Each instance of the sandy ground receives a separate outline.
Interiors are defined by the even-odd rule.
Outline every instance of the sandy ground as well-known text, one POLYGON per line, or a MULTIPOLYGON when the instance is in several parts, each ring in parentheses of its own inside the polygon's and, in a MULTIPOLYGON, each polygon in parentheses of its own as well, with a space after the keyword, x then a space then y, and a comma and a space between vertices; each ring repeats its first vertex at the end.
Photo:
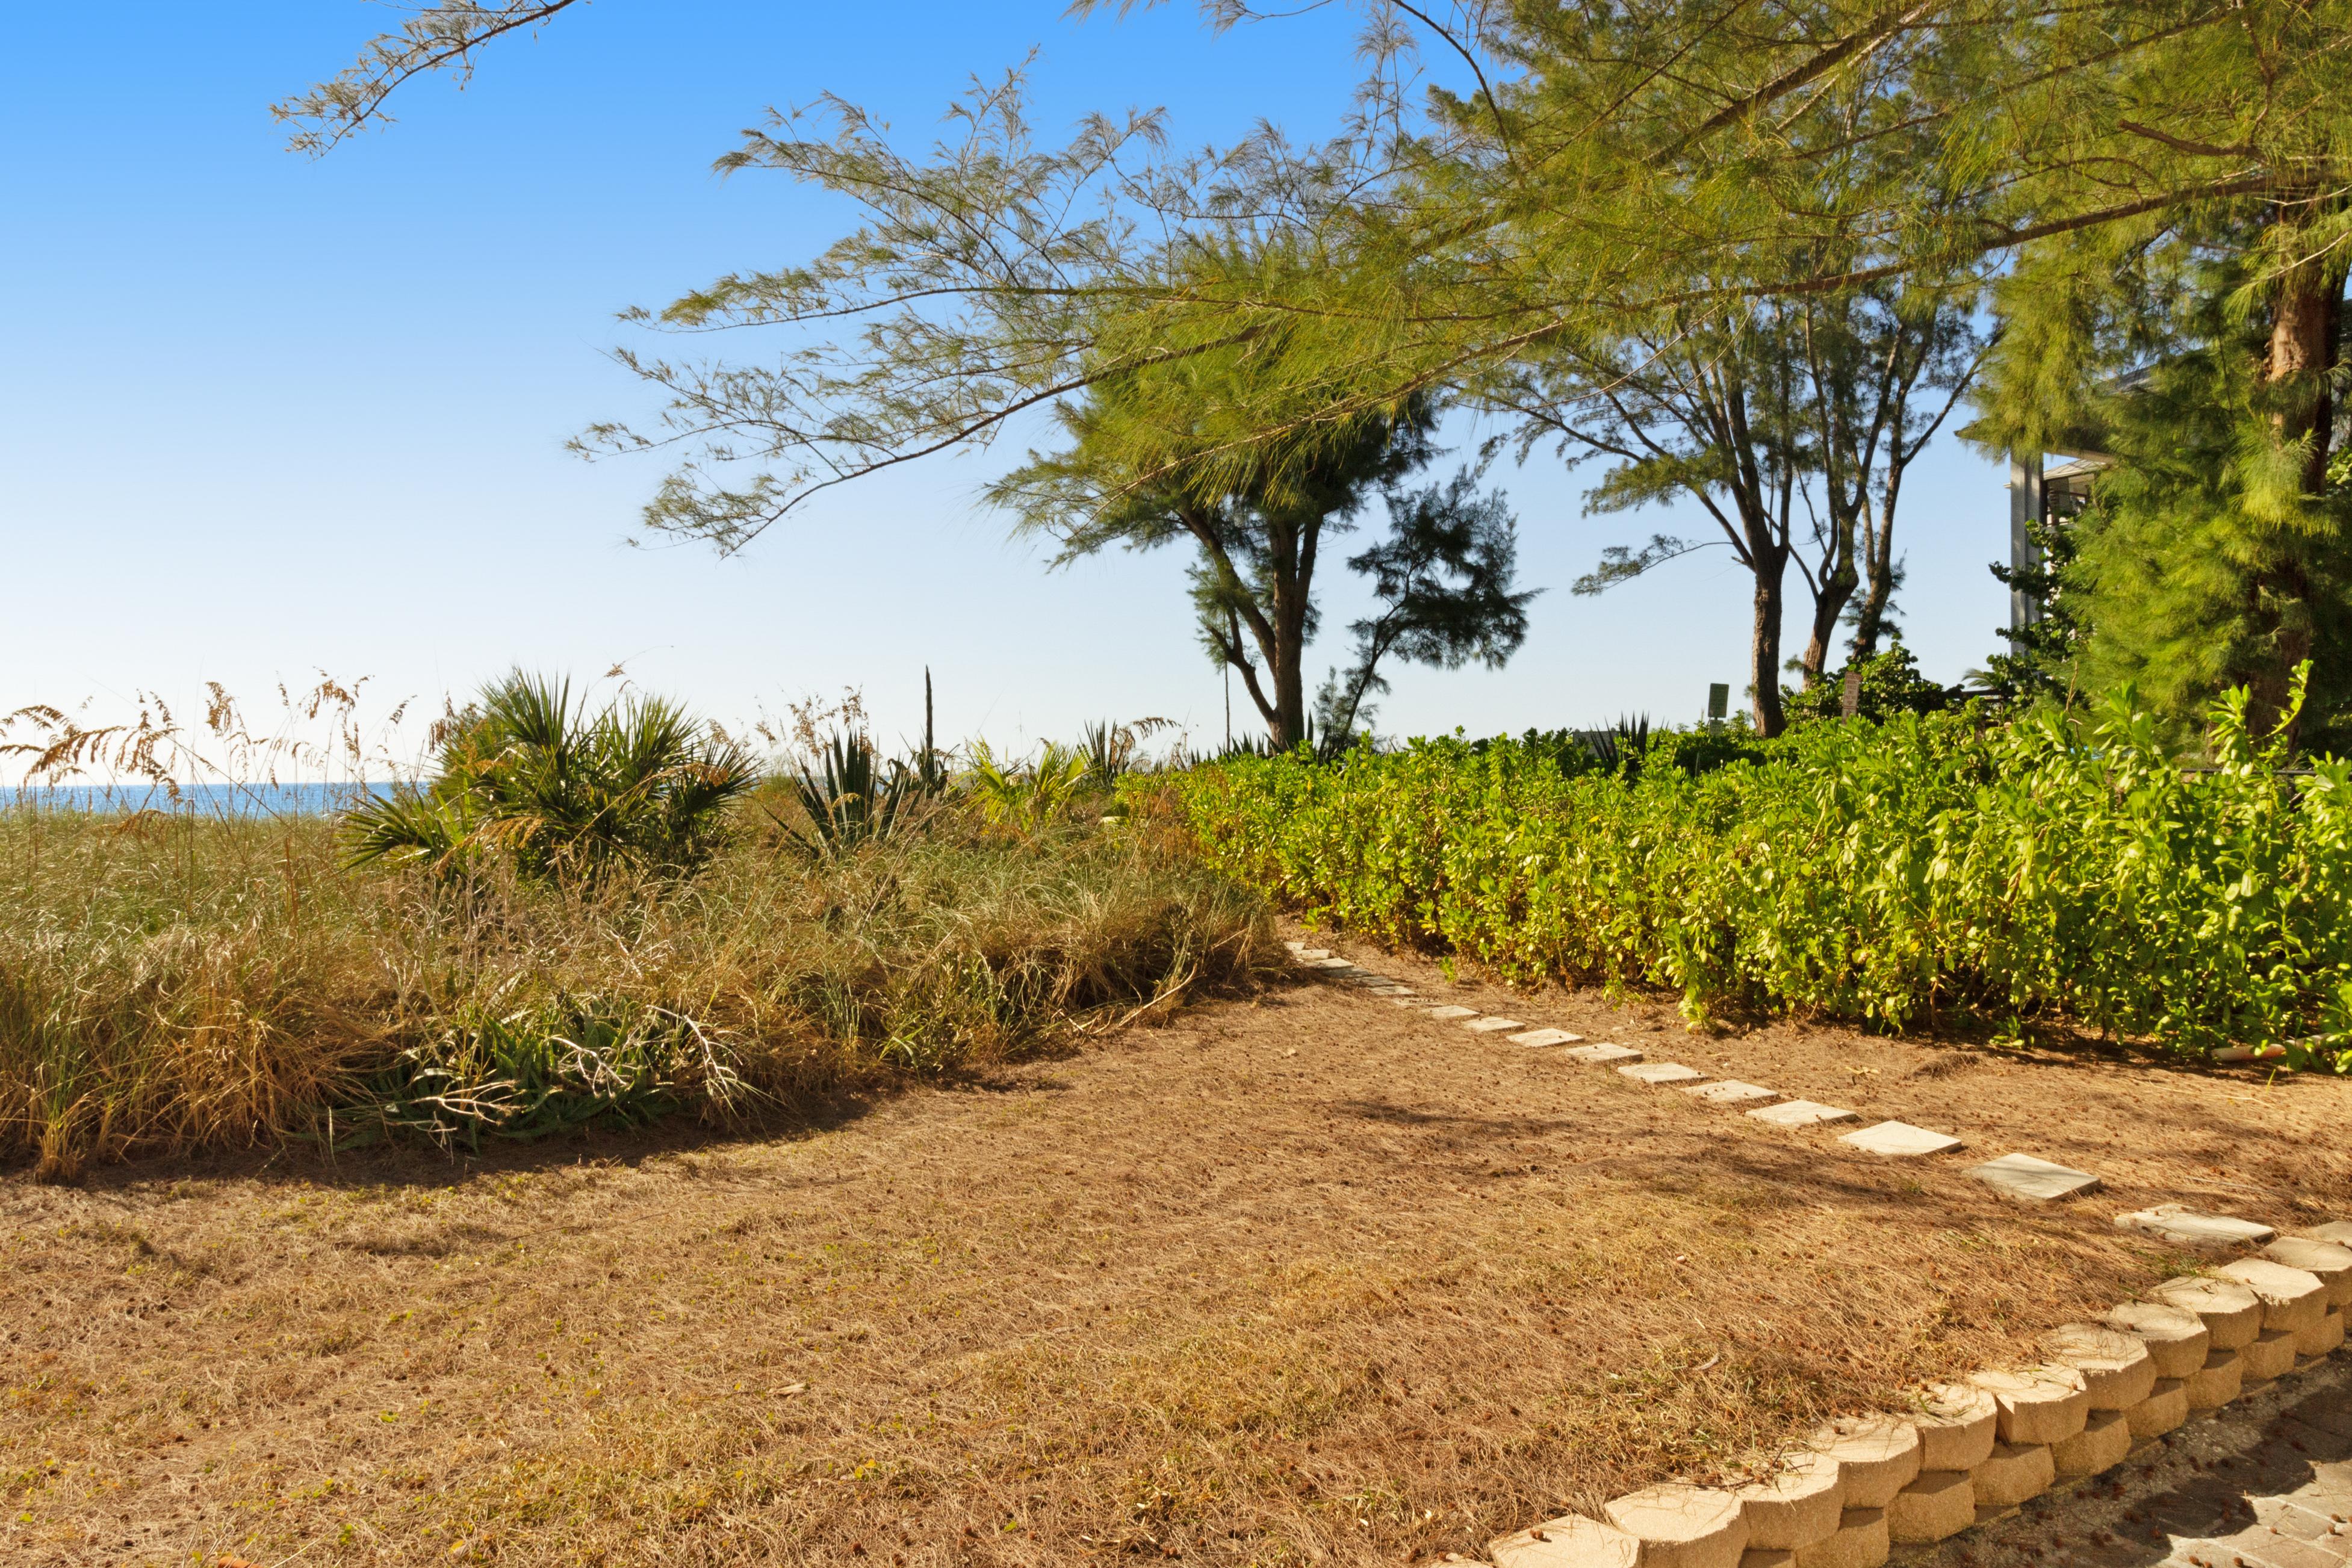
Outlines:
POLYGON ((1790 1026, 1701 1041, 1659 1009, 1444 985, 1435 969, 1336 944, 1441 996, 1967 1138, 1968 1155, 1894 1163, 1416 1015, 1330 984, 1210 1006, 998 1078, 845 1108, 824 1124, 751 1134, 601 1138, 452 1161, 429 1154, 121 1168, 68 1188, 0 1177, 0 1557, 13 1564, 436 1562, 1043 1563, 1140 1555, 1249 1564, 1423 1563, 1670 1473, 1718 1478, 1832 1412, 1892 1402, 1920 1377, 2030 1357, 2036 1333, 2116 1301, 2185 1261, 2110 1225, 2117 1209, 2177 1199, 2279 1222, 2352 1215, 2344 1127, 2352 1084, 2185 1072, 2116 1057, 2024 1058, 1790 1026), (2098 1171, 2112 1190, 2050 1210, 2016 1207, 1960 1174, 1969 1160, 2015 1148, 2098 1171))

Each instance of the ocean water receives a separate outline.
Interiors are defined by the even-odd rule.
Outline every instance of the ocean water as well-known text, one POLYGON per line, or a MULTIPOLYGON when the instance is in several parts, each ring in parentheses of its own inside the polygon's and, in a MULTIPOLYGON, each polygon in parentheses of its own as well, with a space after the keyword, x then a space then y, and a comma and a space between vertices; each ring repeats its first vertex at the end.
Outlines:
POLYGON ((387 783, 290 783, 251 785, 199 784, 180 786, 177 791, 143 780, 127 784, 38 786, 27 788, 0 788, 0 810, 126 813, 147 810, 222 817, 320 816, 343 810, 360 800, 391 794, 394 787, 387 783))

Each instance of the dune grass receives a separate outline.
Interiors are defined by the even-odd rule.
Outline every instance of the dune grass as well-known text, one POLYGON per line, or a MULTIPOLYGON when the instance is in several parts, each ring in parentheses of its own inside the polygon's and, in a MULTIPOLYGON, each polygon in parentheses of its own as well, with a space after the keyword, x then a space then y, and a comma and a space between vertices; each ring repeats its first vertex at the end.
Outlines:
POLYGON ((722 1119, 786 1113, 814 1100, 1014 1058, 1053 1039, 1200 990, 1245 985, 1277 952, 1265 908, 1143 823, 1112 826, 1067 819, 1017 834, 947 810, 923 832, 814 862, 747 825, 695 880, 565 889, 487 873, 454 885, 416 872, 348 867, 327 819, 0 811, 0 1159, 68 1179, 91 1162, 318 1139, 342 1146, 410 1134, 457 1143, 677 1113, 722 1119))

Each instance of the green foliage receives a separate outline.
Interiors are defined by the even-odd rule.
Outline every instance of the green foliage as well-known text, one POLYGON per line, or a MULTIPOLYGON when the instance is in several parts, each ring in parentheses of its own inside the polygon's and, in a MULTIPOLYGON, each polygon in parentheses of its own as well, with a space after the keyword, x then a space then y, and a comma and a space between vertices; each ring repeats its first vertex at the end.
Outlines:
POLYGON ((856 728, 830 737, 814 762, 789 770, 786 776, 807 826, 803 830, 770 811, 786 842, 812 859, 849 852, 908 831, 922 820, 930 802, 945 790, 945 779, 929 746, 912 766, 895 760, 884 767, 869 737, 856 728))
POLYGON ((723 844, 729 831, 728 808, 756 782, 750 758, 738 745, 706 732, 685 709, 657 697, 624 696, 593 715, 572 700, 569 684, 516 673, 486 689, 476 705, 453 719, 440 750, 438 774, 425 788, 361 804, 342 815, 341 830, 351 862, 420 863, 445 876, 470 871, 487 855, 507 859, 526 876, 543 881, 593 883, 623 873, 690 873, 723 844))
POLYGON ((1694 758, 1729 758, 1704 770, 1662 764, 1676 748, 1661 736, 1639 777, 1563 768, 1553 751, 1513 742, 1423 741, 1386 756, 1360 751, 1320 768, 1289 758, 1238 759, 1193 770, 1171 787, 1212 861, 1307 915, 1391 941, 1469 956, 1517 983, 1557 980, 1675 989, 1690 1019, 1793 1012, 1902 1030, 1953 1009, 1999 1020, 2042 1018, 2193 1051, 2226 1042, 2320 1040, 2294 1049, 2352 1063, 2352 768, 2328 759, 2302 778, 2283 773, 2280 740, 2250 732, 2241 695, 2210 715, 2211 770, 2181 768, 2152 715, 2117 698, 2080 728, 2048 712, 1988 727, 1972 710, 1798 727, 1771 742, 1727 730, 1691 737, 1694 758))
POLYGON ((2046 515, 2028 527, 2039 554, 2039 563, 2014 567, 1996 561, 1990 569, 1997 580, 2034 599, 2041 605, 2041 618, 2023 626, 1999 628, 1997 633, 2010 644, 2009 652, 1990 656, 1981 678, 1986 692, 2006 702, 2069 701, 2080 688, 2080 663, 2088 631, 2078 554, 2084 533, 2096 528, 2096 519, 2046 515))
POLYGON ((966 784, 989 822, 1033 834, 1064 812, 1087 783, 1091 766, 1086 750, 1047 741, 1034 762, 1000 760, 984 740, 976 740, 970 746, 971 764, 966 784))
POLYGON ((1824 674, 1821 679, 1803 688, 1783 688, 1783 708, 1791 722, 1843 717, 1843 694, 1847 677, 1857 670, 1861 676, 1855 716, 1877 722, 1901 713, 1933 713, 1955 705, 1955 694, 1919 674, 1915 654, 1898 641, 1884 652, 1824 674))

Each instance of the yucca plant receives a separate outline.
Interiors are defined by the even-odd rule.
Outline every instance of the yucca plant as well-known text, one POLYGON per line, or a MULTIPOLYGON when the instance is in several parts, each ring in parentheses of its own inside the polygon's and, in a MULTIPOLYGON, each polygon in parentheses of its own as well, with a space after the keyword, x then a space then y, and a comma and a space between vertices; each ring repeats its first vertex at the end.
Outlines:
POLYGON ((787 841, 814 859, 843 853, 868 843, 887 840, 915 824, 929 800, 944 790, 944 774, 928 740, 922 756, 914 766, 894 760, 885 768, 869 737, 854 729, 830 737, 815 764, 789 771, 786 776, 809 826, 803 831, 770 811, 787 841))
POLYGON ((750 758, 736 743, 708 732, 684 708, 660 698, 626 696, 593 714, 572 699, 570 685, 517 672, 492 685, 447 727, 436 775, 426 786, 364 803, 342 814, 341 828, 349 862, 410 861, 447 875, 461 873, 486 853, 506 855, 524 875, 541 881, 596 882, 618 871, 691 873, 722 844, 729 831, 727 808, 756 782, 750 758))
POLYGON ((971 746, 970 788, 990 822, 1032 832, 1066 807, 1088 780, 1088 755, 1082 749, 1046 741, 1034 763, 999 760, 984 740, 974 740, 971 746))

